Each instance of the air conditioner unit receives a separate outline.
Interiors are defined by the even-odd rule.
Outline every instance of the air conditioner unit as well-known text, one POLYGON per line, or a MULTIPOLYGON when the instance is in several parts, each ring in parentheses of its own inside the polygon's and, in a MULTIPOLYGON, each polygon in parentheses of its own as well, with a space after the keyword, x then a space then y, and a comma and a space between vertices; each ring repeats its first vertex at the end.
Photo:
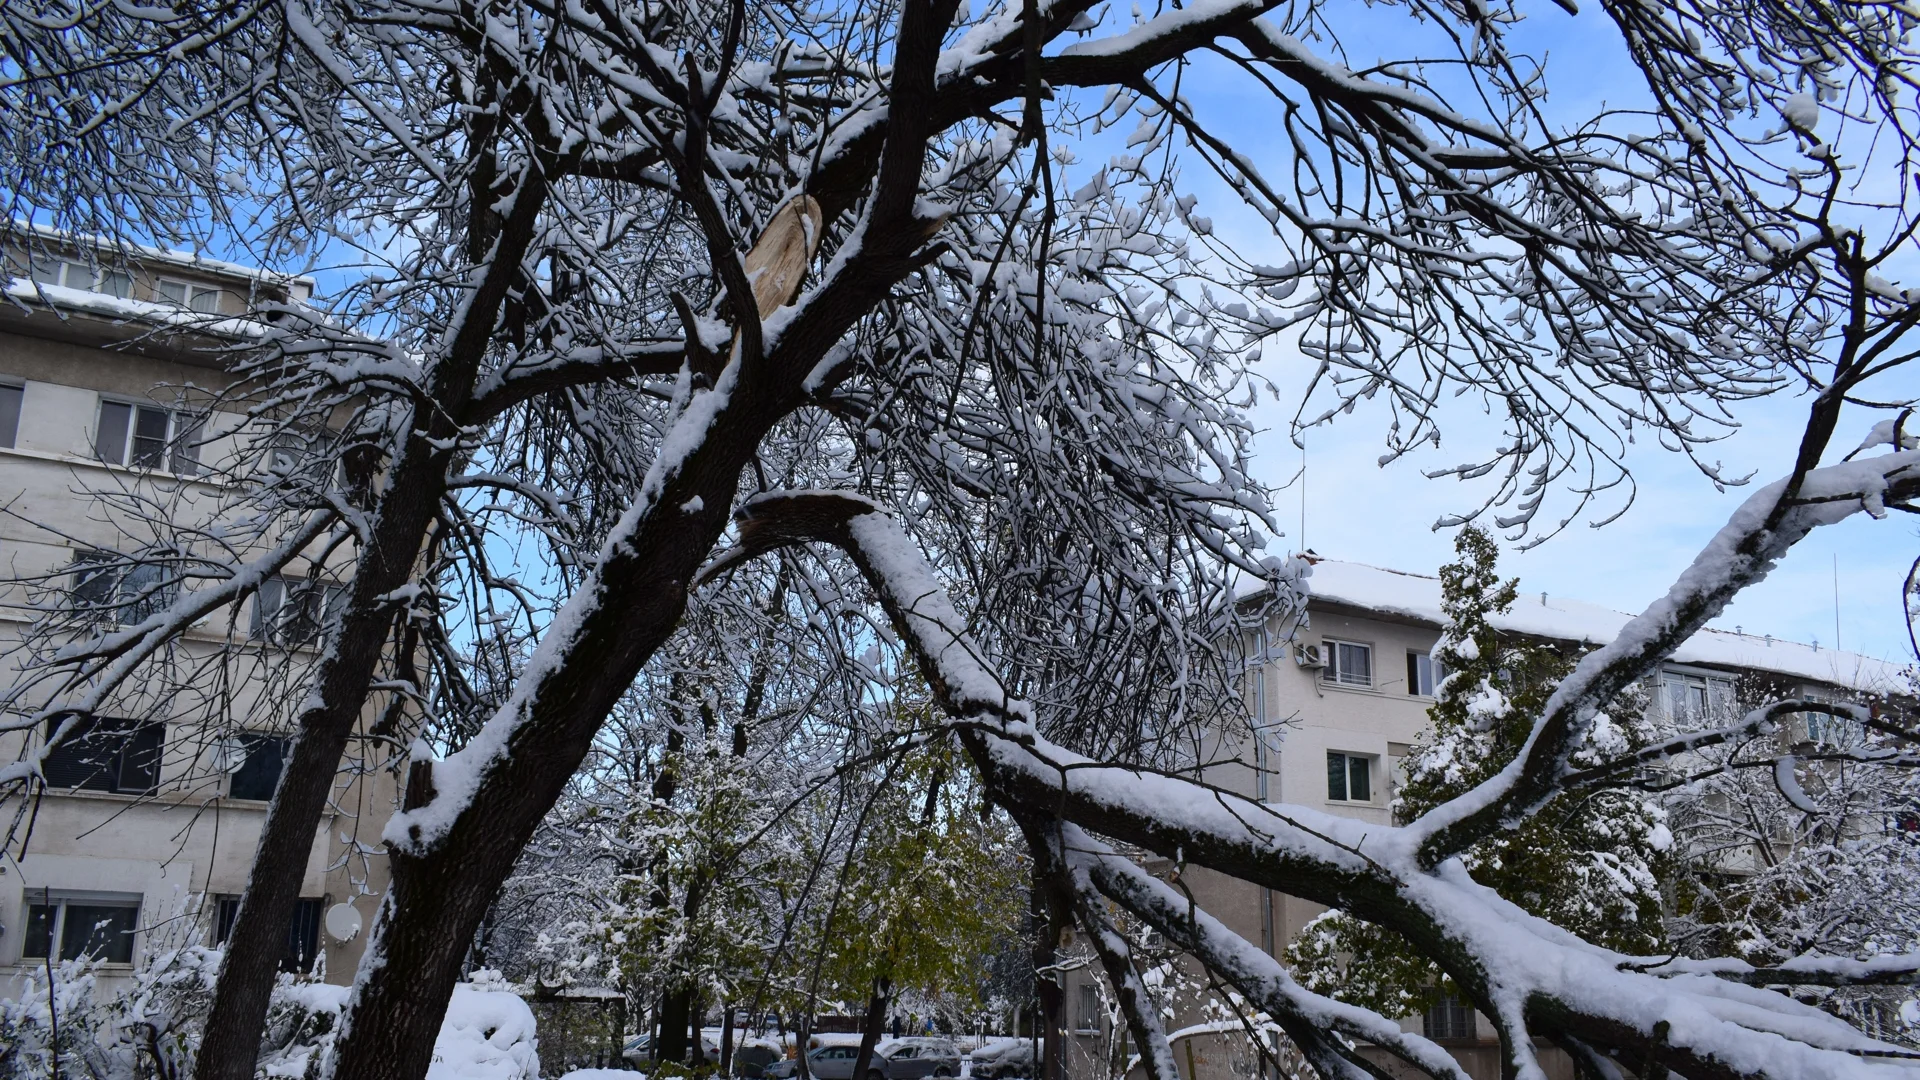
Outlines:
POLYGON ((1305 668, 1318 669, 1326 667, 1326 662, 1321 645, 1298 643, 1294 646, 1294 659, 1297 665, 1305 668))

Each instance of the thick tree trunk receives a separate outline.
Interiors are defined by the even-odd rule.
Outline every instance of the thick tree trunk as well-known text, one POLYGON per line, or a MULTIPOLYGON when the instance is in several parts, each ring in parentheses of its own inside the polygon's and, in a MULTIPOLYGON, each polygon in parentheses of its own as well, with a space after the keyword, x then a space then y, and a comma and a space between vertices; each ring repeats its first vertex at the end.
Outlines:
MULTIPOLYGON (((764 432, 784 409, 743 389, 713 421, 707 443, 661 491, 632 534, 600 567, 598 586, 585 585, 575 602, 618 596, 622 604, 600 603, 584 612, 568 641, 542 645, 563 650, 564 662, 551 664, 531 686, 525 685, 504 754, 485 763, 472 793, 435 840, 425 840, 417 823, 407 840, 389 846, 392 882, 349 1015, 336 1045, 335 1076, 347 1080, 417 1080, 424 1075, 465 946, 498 886, 587 753, 602 722, 657 647, 674 631, 685 606, 687 586, 725 528, 740 474, 764 432)), ((677 1025, 662 1017, 662 1043, 688 1030, 684 1014, 677 1025)))
POLYGON ((852 1074, 853 1080, 866 1080, 873 1061, 874 1049, 885 1025, 887 1005, 890 999, 890 979, 883 975, 875 980, 874 985, 862 1026, 862 1037, 852 1074))
MULTIPOLYGON (((569 602, 516 687, 511 709, 488 722, 498 736, 487 760, 462 763, 476 771, 456 805, 436 804, 432 835, 417 820, 390 850, 393 883, 336 1045, 335 1075, 346 1080, 421 1080, 468 940, 519 853, 585 757, 598 730, 651 655, 678 626, 692 582, 728 524, 743 471, 772 425, 851 369, 815 370, 822 356, 918 265, 913 259, 927 232, 915 209, 934 104, 934 65, 958 0, 906 0, 896 41, 891 114, 867 213, 872 237, 854 261, 786 325, 772 354, 758 356, 758 333, 746 335, 724 396, 701 399, 695 447, 671 466, 657 459, 632 521, 623 521, 594 574, 569 602)), ((724 237, 713 235, 715 260, 738 258, 724 237)))
POLYGON ((1067 1080, 1065 1056, 1065 992, 1056 968, 1059 959, 1058 946, 1071 918, 1041 870, 1042 862, 1036 858, 1032 890, 1032 914, 1034 929, 1033 961, 1037 1012, 1035 1033, 1039 1043, 1039 1054, 1035 1060, 1037 1080, 1067 1080))
POLYGON ((652 1051, 655 1061, 686 1062, 688 1055, 687 1043, 689 1019, 691 1013, 690 992, 685 986, 674 986, 665 993, 660 1012, 660 1037, 652 1051))
POLYGON ((734 1039, 735 1010, 731 1005, 723 1008, 718 1061, 719 1070, 722 1076, 731 1075, 731 1063, 734 1039))
MULTIPOLYGON (((512 287, 546 191, 536 172, 518 192, 513 215, 503 226, 493 264, 479 283, 463 324, 429 379, 428 393, 440 407, 426 411, 396 453, 387 484, 372 513, 372 537, 358 555, 344 615, 315 674, 309 706, 298 717, 291 754, 270 804, 240 910, 226 945, 194 1073, 197 1080, 253 1080, 270 998, 318 822, 324 810, 348 740, 365 707, 392 620, 386 596, 409 581, 445 488, 458 416, 464 412, 491 338, 494 315, 512 287)), ((461 935, 461 953, 476 927, 469 924, 461 935)))

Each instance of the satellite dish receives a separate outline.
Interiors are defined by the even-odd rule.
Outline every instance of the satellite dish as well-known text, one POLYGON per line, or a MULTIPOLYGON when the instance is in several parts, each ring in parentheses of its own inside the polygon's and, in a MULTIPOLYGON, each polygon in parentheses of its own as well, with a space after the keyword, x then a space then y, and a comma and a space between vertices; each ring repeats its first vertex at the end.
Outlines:
POLYGON ((328 909, 324 918, 325 928, 329 936, 339 943, 344 944, 354 939, 360 931, 363 924, 361 914, 349 903, 342 902, 328 909))
POLYGON ((215 766, 219 771, 230 774, 238 772, 246 763, 250 748, 246 741, 238 737, 231 736, 219 740, 214 747, 215 766))

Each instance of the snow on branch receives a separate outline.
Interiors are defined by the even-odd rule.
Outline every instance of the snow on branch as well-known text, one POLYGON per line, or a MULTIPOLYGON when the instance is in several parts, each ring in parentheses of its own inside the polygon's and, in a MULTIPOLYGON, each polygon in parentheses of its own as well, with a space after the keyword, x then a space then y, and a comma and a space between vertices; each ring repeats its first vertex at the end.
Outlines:
POLYGON ((1111 983, 1135 1043, 1148 1080, 1181 1080, 1170 1042, 1161 1022, 1159 1012, 1134 964, 1131 947, 1111 921, 1085 868, 1067 857, 1063 833, 1048 821, 1026 824, 1030 848, 1042 862, 1044 871, 1059 883, 1111 983))
POLYGON ((1380 1046, 1430 1076, 1466 1080, 1466 1072, 1443 1048, 1423 1037, 1401 1031, 1397 1022, 1368 1010, 1319 995, 1300 986, 1276 959, 1239 937, 1185 896, 1097 841, 1076 825, 1062 824, 1059 830, 1064 859, 1077 878, 1081 877, 1199 959, 1282 1025, 1324 1076, 1367 1075, 1354 1063, 1349 1045, 1326 1037, 1330 1032, 1380 1046))
MULTIPOLYGON (((1091 760, 1040 739, 1025 722, 1021 703, 1006 698, 966 642, 957 616, 909 536, 865 499, 818 491, 764 495, 742 513, 742 543, 703 577, 754 553, 809 540, 840 545, 862 569, 948 711, 996 800, 1016 813, 1098 828, 1103 835, 1349 912, 1402 934, 1467 990, 1501 1029, 1508 1067, 1524 1078, 1543 1076, 1530 1048, 1535 1034, 1597 1049, 1626 1049, 1683 1074, 1791 1080, 1807 1077, 1889 1077, 1917 1072, 1889 1062, 1905 1052, 1860 1033, 1844 1021, 1775 992, 1692 971, 1661 977, 1641 970, 1658 961, 1602 949, 1528 913, 1475 882, 1457 859, 1426 867, 1415 829, 1375 826, 1290 805, 1262 803, 1173 774, 1091 760)), ((1215 937, 1195 905, 1075 830, 1065 833, 1068 858, 1082 858, 1094 884, 1126 895, 1125 906, 1146 918, 1160 911, 1167 933, 1189 933, 1191 949, 1224 974, 1236 970, 1249 981, 1241 991, 1282 1017, 1294 1009, 1303 1049, 1339 1076, 1343 1058, 1318 1031, 1394 1040, 1399 1028, 1370 1013, 1329 1010, 1317 999, 1297 997, 1260 965, 1251 947, 1215 937)), ((1424 1048, 1402 1037, 1398 1051, 1423 1060, 1424 1048)))

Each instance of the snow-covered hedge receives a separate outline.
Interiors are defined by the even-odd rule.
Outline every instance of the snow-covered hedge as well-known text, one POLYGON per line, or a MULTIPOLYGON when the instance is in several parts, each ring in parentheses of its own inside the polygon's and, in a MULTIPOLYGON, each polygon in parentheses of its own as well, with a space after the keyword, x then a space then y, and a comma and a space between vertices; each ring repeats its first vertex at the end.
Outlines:
MULTIPOLYGON (((0 1002, 0 1080, 43 1080, 50 1075, 57 1047, 60 1077, 94 1080, 191 1080, 192 1062, 221 954, 216 950, 192 945, 157 951, 133 973, 130 984, 116 994, 99 987, 97 964, 87 960, 70 961, 24 973, 18 996, 0 1002)), ((535 1016, 525 1002, 497 978, 457 986, 435 1045, 427 1080, 539 1080, 535 1016)), ((318 1075, 333 1046, 349 987, 284 979, 274 990, 262 1042, 260 1080, 305 1080, 318 1075)))

